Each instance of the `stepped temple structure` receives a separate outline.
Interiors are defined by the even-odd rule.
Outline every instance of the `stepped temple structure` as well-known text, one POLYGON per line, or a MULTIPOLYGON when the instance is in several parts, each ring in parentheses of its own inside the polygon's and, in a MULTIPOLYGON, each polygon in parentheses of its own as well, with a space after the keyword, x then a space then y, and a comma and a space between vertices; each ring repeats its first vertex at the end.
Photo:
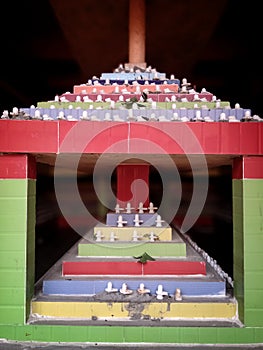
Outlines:
MULTIPOLYGON (((169 76, 146 64, 141 48, 144 40, 134 37, 129 62, 73 87, 72 91, 59 94, 50 101, 39 101, 36 106, 14 107, 12 111, 2 111, 0 122, 0 199, 1 206, 0 247, 0 338, 7 340, 47 342, 125 344, 147 343, 166 344, 263 344, 263 235, 262 226, 263 180, 263 119, 246 106, 232 105, 230 101, 222 101, 210 91, 194 89, 186 78, 181 80, 174 75, 169 76), (199 217, 206 199, 209 169, 224 165, 232 166, 233 250, 233 277, 224 271, 214 258, 197 245, 187 233, 199 217), (39 280, 35 281, 35 241, 37 164, 48 164, 53 167, 56 198, 62 214, 71 227, 79 234, 79 239, 39 280), (83 203, 78 191, 78 171, 94 173, 93 187, 106 210, 103 220, 94 217, 83 203), (178 215, 181 191, 180 172, 186 169, 192 171, 193 191, 188 209, 183 217, 178 215), (152 199, 150 174, 153 166, 158 170, 163 182, 162 198, 158 204, 152 199), (60 180, 64 169, 70 169, 72 176, 66 187, 60 180), (116 190, 112 189, 110 177, 116 171, 116 190)), ((131 28, 131 39, 135 31, 131 28)))

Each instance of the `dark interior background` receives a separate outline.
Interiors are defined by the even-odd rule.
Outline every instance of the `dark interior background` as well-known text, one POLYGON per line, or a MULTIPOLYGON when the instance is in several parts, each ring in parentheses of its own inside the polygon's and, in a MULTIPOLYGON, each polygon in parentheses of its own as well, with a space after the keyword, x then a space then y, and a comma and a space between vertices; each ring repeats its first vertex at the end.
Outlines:
MULTIPOLYGON (((41 0, 11 1, 1 4, 0 36, 1 40, 0 89, 0 114, 5 108, 10 111, 14 107, 27 107, 38 102, 53 99, 55 95, 72 90, 74 84, 84 83, 94 75, 98 76, 103 72, 110 72, 120 64, 128 62, 128 12, 129 0, 105 0, 101 1, 87 0, 41 0)), ((262 97, 262 37, 262 14, 260 1, 220 0, 146 0, 146 63, 160 71, 181 79, 186 77, 199 91, 204 87, 222 100, 230 101, 231 105, 238 103, 245 108, 251 108, 253 114, 263 116, 262 97)), ((211 173, 208 197, 202 216, 190 233, 193 239, 217 260, 226 272, 232 275, 232 256, 231 167, 226 166, 211 173)), ((37 194, 36 280, 80 237, 71 230, 60 215, 54 196, 52 173, 48 167, 41 165, 38 170, 37 194)), ((184 177, 184 196, 188 197, 188 191, 192 181, 184 177)), ((80 180, 85 184, 90 183, 92 179, 88 178, 80 180)), ((155 186, 159 186, 159 180, 153 175, 155 186)))

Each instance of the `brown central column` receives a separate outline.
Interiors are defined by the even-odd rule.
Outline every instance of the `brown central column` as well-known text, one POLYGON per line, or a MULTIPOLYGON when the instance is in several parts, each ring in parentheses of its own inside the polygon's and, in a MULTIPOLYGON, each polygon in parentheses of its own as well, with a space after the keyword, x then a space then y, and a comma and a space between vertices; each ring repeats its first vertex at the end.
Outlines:
POLYGON ((145 0, 130 0, 129 3, 129 65, 136 65, 140 67, 145 68, 146 67, 145 58, 145 39, 146 35, 145 24, 145 0))

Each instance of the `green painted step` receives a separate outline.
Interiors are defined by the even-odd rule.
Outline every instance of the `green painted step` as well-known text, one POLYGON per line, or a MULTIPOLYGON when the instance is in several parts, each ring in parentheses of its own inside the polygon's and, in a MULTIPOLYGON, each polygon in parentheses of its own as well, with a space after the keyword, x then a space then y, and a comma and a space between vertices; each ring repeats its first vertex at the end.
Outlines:
MULTIPOLYGON (((112 110, 111 106, 109 102, 58 102, 52 101, 50 102, 38 102, 37 105, 38 108, 44 108, 49 109, 51 105, 59 109, 67 109, 70 105, 74 108, 89 109, 90 105, 93 105, 94 109, 99 108, 107 110, 112 110)), ((185 108, 193 109, 195 105, 200 108, 205 105, 206 105, 208 109, 212 109, 216 108, 216 102, 176 102, 176 109, 185 108)), ((157 109, 172 109, 173 102, 157 102, 157 109)), ((221 108, 230 107, 230 101, 221 101, 220 104, 221 108)), ((115 109, 124 109, 122 102, 115 102, 115 109)), ((153 104, 149 103, 144 103, 145 106, 144 109, 151 109, 153 104)))
POLYGON ((79 243, 78 248, 78 256, 110 256, 127 257, 141 255, 146 252, 153 257, 186 257, 186 244, 183 242, 143 242, 138 243, 132 242, 123 243, 117 242, 96 242, 94 243, 79 243))

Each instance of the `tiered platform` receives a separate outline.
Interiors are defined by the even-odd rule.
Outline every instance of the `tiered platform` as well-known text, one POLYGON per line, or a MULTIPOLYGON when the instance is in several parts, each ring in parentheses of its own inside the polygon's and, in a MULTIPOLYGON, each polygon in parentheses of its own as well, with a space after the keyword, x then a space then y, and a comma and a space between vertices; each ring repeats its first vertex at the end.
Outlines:
MULTIPOLYGON (((116 227, 116 219, 119 214, 108 212, 106 221, 108 225, 96 227, 78 242, 39 282, 37 287, 38 293, 32 303, 32 322, 41 322, 55 319, 63 323, 68 319, 77 321, 88 322, 106 321, 115 322, 126 322, 137 321, 152 322, 157 319, 161 321, 176 322, 180 320, 191 322, 195 319, 204 322, 212 319, 232 326, 238 321, 236 300, 228 294, 225 279, 217 273, 199 253, 185 241, 181 235, 166 223, 159 230, 170 230, 171 234, 166 240, 149 242, 149 240, 132 241, 129 233, 139 229, 147 233, 149 229, 158 229, 154 226, 126 227, 116 227), (109 236, 104 234, 106 229, 120 236, 122 240, 109 241, 109 236), (134 260, 146 253, 152 258, 144 263, 134 260), (99 227, 101 231, 100 241, 95 241, 96 233, 99 227), (120 291, 125 283, 130 293, 125 294, 120 291), (148 293, 139 293, 142 282, 148 293), (160 299, 157 292, 161 285, 164 292, 160 299), (107 292, 107 285, 112 284, 113 291, 107 292), (176 293, 179 289, 182 299, 176 299, 176 293)), ((127 225, 133 223, 134 213, 129 214, 125 213, 121 217, 127 221, 127 225)), ((153 223, 156 215, 142 214, 145 223, 153 223)))

